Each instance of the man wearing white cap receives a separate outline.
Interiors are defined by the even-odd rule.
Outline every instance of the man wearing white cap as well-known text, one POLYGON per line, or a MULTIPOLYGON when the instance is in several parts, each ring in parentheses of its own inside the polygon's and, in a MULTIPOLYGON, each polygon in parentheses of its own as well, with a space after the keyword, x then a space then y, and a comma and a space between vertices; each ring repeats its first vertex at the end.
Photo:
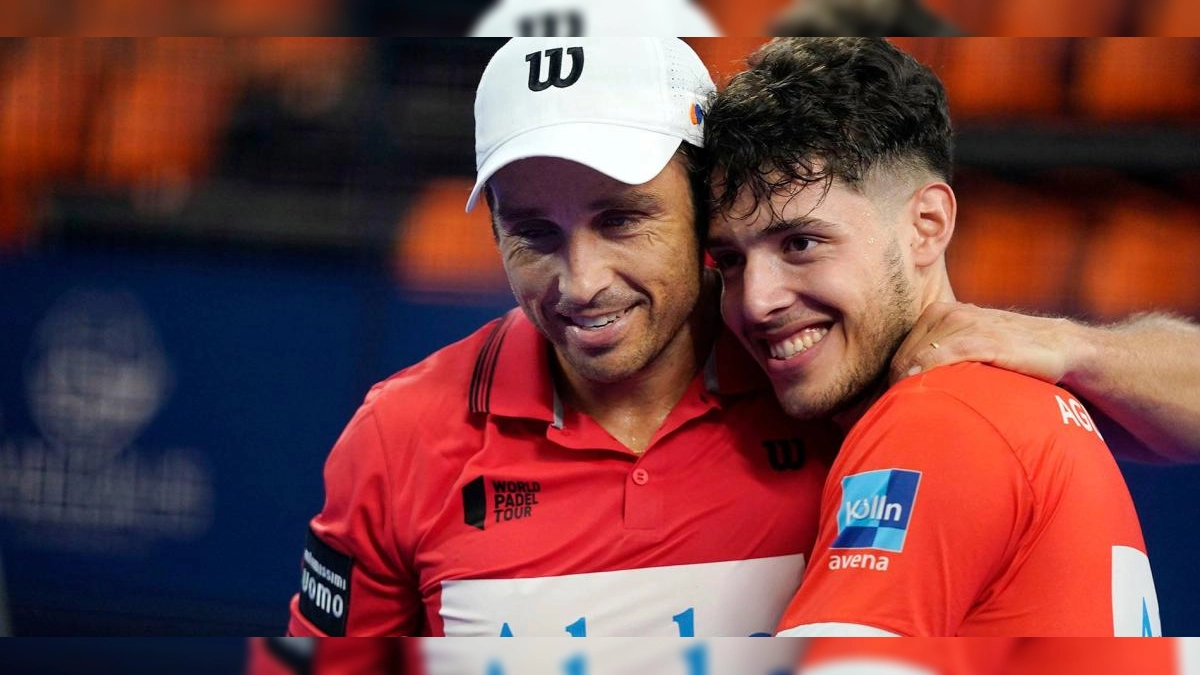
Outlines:
MULTIPOLYGON (((374 387, 334 448, 326 466, 326 504, 312 522, 303 562, 301 592, 292 602, 289 632, 296 635, 661 636, 741 636, 770 633, 800 577, 815 539, 820 491, 839 435, 828 425, 793 421, 780 410, 763 375, 719 321, 716 287, 703 269, 701 238, 708 192, 692 172, 712 83, 698 57, 678 39, 514 39, 498 51, 484 73, 476 98, 477 180, 467 208, 487 200, 506 274, 521 307, 374 387)), ((929 336, 954 342, 937 323, 929 336)))

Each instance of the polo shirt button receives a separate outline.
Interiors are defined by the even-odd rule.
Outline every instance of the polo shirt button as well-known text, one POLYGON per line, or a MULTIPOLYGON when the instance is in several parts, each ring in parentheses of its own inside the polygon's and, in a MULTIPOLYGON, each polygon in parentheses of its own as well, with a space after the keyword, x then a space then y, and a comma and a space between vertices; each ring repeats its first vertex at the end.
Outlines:
POLYGON ((632 479, 634 483, 640 486, 647 484, 649 480, 649 474, 645 469, 639 468, 632 473, 632 479))

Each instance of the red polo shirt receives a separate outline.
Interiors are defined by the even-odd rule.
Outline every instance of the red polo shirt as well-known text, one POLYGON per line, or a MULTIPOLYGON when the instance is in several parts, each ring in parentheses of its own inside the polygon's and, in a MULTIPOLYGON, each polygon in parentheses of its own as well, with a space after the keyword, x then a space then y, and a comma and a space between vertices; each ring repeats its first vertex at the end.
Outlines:
POLYGON ((302 565, 302 590, 292 601, 289 629, 293 635, 634 636, 742 636, 772 632, 798 582, 814 542, 821 487, 840 437, 829 426, 796 422, 782 413, 765 379, 729 333, 720 335, 711 357, 640 456, 629 451, 589 417, 560 404, 549 368, 550 346, 518 309, 374 387, 332 450, 325 469, 326 503, 313 521, 302 565))

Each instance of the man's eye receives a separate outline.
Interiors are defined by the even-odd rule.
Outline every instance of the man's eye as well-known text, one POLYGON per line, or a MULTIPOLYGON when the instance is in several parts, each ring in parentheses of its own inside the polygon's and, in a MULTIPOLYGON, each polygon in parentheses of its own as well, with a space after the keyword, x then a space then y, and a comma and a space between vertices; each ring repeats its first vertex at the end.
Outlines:
POLYGON ((528 241, 541 241, 553 236, 557 233, 557 229, 550 226, 538 224, 529 224, 516 227, 510 232, 511 236, 519 238, 528 241))
POLYGON ((637 222, 637 218, 631 214, 607 214, 601 220, 601 225, 605 228, 619 229, 631 226, 637 222))
POLYGON ((810 238, 801 236, 787 238, 783 245, 785 252, 805 252, 810 250, 817 242, 810 238))

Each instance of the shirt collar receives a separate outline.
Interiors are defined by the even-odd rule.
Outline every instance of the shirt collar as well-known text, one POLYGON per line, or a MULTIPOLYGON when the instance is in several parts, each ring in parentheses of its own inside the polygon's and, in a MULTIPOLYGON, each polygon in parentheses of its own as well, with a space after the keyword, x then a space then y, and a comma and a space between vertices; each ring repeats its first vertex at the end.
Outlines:
MULTIPOLYGON (((496 326, 486 340, 477 357, 471 388, 471 410, 500 416, 543 420, 558 428, 562 427, 564 418, 563 403, 556 390, 550 366, 552 347, 518 307, 508 312, 496 326)), ((706 391, 722 396, 734 396, 768 389, 770 385, 765 375, 731 332, 722 326, 704 367, 696 376, 703 379, 706 391)))

